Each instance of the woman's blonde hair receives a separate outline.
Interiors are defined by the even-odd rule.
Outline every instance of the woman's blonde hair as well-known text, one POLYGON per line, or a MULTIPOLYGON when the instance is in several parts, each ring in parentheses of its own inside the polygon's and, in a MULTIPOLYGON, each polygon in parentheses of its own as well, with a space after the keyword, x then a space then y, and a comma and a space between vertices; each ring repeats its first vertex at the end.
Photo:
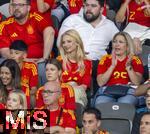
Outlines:
POLYGON ((113 38, 114 41, 116 37, 120 35, 124 37, 128 48, 127 51, 127 55, 131 55, 130 54, 134 55, 135 53, 134 49, 134 45, 133 40, 129 34, 125 32, 119 32, 115 34, 113 38))
POLYGON ((85 53, 83 43, 81 38, 79 34, 76 30, 74 30, 72 29, 67 31, 63 34, 62 35, 60 40, 60 44, 59 48, 60 54, 63 60, 63 68, 66 70, 68 70, 67 67, 70 67, 69 62, 68 55, 70 54, 65 53, 65 51, 62 45, 63 44, 63 40, 64 36, 67 36, 65 35, 69 36, 75 40, 77 46, 76 57, 76 61, 78 65, 78 70, 76 71, 80 71, 84 70, 85 66, 84 65, 85 53))

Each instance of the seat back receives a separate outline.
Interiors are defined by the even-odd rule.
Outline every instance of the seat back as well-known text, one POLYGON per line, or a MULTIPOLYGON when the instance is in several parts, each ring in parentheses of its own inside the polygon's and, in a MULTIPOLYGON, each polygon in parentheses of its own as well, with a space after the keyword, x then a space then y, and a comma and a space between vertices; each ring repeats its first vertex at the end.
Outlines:
POLYGON ((130 134, 131 132, 132 127, 132 123, 135 113, 135 107, 133 105, 122 103, 114 102, 110 102, 108 103, 103 103, 96 105, 96 108, 100 110, 102 114, 102 122, 101 127, 103 130, 107 130, 108 131, 112 134, 130 134))

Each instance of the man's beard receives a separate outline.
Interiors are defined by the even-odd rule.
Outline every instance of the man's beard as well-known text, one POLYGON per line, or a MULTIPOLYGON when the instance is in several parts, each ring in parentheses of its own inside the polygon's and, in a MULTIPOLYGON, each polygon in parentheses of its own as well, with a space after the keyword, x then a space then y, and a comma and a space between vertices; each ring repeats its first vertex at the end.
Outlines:
POLYGON ((97 19, 100 15, 100 13, 96 15, 92 14, 94 13, 89 13, 92 15, 89 17, 87 17, 86 13, 83 13, 83 16, 86 21, 90 23, 96 20, 97 20, 97 19))
POLYGON ((21 19, 25 18, 26 14, 22 14, 18 11, 15 11, 13 14, 14 18, 18 20, 23 20, 21 19))

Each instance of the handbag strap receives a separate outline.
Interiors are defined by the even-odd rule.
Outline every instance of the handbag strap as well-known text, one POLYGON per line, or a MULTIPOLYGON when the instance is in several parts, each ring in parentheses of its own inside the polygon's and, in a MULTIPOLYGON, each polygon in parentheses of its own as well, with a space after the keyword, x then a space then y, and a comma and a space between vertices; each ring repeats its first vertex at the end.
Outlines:
POLYGON ((61 117, 62 117, 63 110, 62 106, 60 110, 60 111, 56 125, 59 125, 61 117))

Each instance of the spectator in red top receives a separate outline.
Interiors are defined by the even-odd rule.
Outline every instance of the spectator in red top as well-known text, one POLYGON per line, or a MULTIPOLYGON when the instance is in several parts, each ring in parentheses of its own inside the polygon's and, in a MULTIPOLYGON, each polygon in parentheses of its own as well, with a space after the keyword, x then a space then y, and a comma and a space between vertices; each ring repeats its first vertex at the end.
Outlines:
MULTIPOLYGON (((59 105, 64 108, 70 110, 75 110, 76 106, 75 108, 75 98, 73 89, 69 84, 65 83, 61 83, 61 78, 62 68, 61 64, 58 60, 54 59, 50 59, 46 61, 46 77, 48 82, 56 82, 56 81, 60 83, 61 88, 62 92, 61 90, 62 93, 59 99, 59 105)), ((43 86, 39 88, 37 92, 36 99, 36 108, 41 108, 44 104, 43 100, 42 93, 44 89, 44 86, 43 86)))
POLYGON ((50 19, 51 21, 51 9, 53 8, 55 1, 56 0, 30 0, 31 4, 30 3, 31 7, 31 12, 36 12, 40 13, 43 17, 49 21, 50 19))
POLYGON ((59 47, 60 53, 62 60, 63 69, 62 76, 62 82, 64 82, 70 84, 74 89, 76 102, 80 103, 81 104, 84 106, 86 106, 87 101, 86 94, 85 90, 86 91, 89 86, 90 88, 91 74, 92 65, 91 61, 86 58, 82 40, 81 39, 77 31, 73 30, 68 30, 61 36, 60 45, 59 47))
POLYGON ((77 132, 75 131, 76 125, 76 119, 74 114, 72 113, 74 112, 69 112, 69 111, 60 107, 58 102, 61 94, 61 88, 59 83, 57 82, 48 82, 43 86, 45 87, 42 93, 43 98, 45 106, 46 109, 50 110, 50 128, 48 127, 44 130, 47 134, 50 130, 50 133, 65 133, 74 134, 77 132), (61 115, 60 113, 61 111, 61 115))
POLYGON ((0 77, 2 81, 3 84, 8 92, 8 93, 13 90, 16 89, 20 89, 21 85, 21 74, 19 66, 16 62, 17 61, 15 61, 11 59, 7 59, 3 61, 0 66, 0 77))
POLYGON ((10 58, 16 61, 18 64, 20 68, 21 72, 21 83, 22 89, 26 95, 27 99, 28 108, 34 108, 35 106, 35 99, 38 83, 38 76, 37 65, 35 63, 31 62, 29 62, 25 61, 25 60, 27 56, 27 52, 28 48, 26 47, 28 47, 26 43, 24 41, 20 40, 16 40, 12 42, 10 46, 10 58))
POLYGON ((9 57, 10 53, 9 48, 10 43, 15 40, 18 39, 25 41, 28 46, 28 50, 27 55, 28 58, 36 58, 40 61, 44 61, 43 60, 48 58, 50 55, 51 50, 52 50, 54 38, 54 31, 52 27, 52 24, 50 24, 40 15, 34 12, 35 13, 30 13, 30 1, 28 0, 11 0, 10 3, 10 12, 13 17, 8 18, 7 20, 0 24, 0 52, 3 57, 9 57))
MULTIPOLYGON (((113 85, 122 84, 126 85, 130 82, 134 85, 138 85, 142 82, 143 66, 141 60, 136 56, 134 56, 133 40, 132 39, 129 34, 128 34, 124 32, 118 32, 114 37, 112 41, 113 42, 112 46, 113 46, 112 54, 103 56, 99 63, 98 68, 97 83, 98 81, 99 86, 109 86, 113 85)), ((105 89, 100 88, 100 94, 103 94, 97 99, 97 103, 102 103, 107 102, 118 101, 118 102, 134 104, 136 105, 137 101, 136 97, 134 95, 135 90, 131 88, 132 89, 129 89, 126 95, 122 97, 116 98, 110 95, 106 95, 105 93, 105 89)))
POLYGON ((78 13, 83 5, 83 0, 68 0, 69 10, 71 14, 76 13, 78 13))
POLYGON ((124 0, 124 1, 116 15, 116 21, 119 22, 124 22, 127 17, 128 22, 134 22, 141 25, 145 26, 150 27, 150 1, 148 0, 124 0))

